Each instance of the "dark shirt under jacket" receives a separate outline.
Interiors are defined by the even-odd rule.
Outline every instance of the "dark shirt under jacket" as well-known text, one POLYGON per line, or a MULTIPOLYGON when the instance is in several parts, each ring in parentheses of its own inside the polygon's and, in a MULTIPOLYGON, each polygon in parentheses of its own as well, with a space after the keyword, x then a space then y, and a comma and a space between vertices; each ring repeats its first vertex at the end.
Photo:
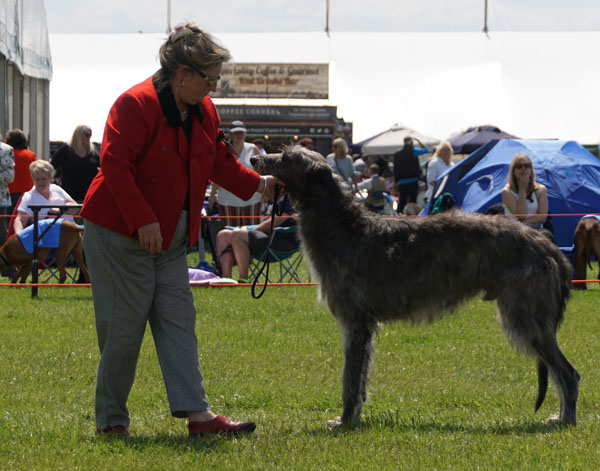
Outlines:
POLYGON ((93 152, 84 157, 80 157, 69 144, 65 143, 55 152, 52 158, 51 163, 57 171, 57 175, 61 177, 61 187, 74 199, 79 202, 83 201, 87 191, 92 181, 98 172, 99 162, 99 153, 93 152))

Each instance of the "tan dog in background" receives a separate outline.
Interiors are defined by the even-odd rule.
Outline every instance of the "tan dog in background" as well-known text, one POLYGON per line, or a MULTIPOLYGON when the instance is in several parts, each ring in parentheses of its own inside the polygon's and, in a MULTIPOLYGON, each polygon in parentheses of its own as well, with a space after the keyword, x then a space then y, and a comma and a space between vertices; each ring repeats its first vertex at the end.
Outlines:
MULTIPOLYGON (((590 260, 592 256, 598 261, 600 261, 600 221, 595 217, 584 217, 579 222, 575 230, 574 237, 574 252, 573 259, 575 270, 577 280, 587 280, 587 266, 592 268, 590 260)), ((574 289, 583 290, 587 289, 586 283, 574 283, 574 289)), ((600 278, 600 272, 597 277, 600 278)))
MULTIPOLYGON (((55 249, 55 259, 59 272, 59 283, 64 283, 66 280, 66 260, 68 255, 72 253, 74 258, 84 275, 86 282, 90 283, 89 274, 83 258, 82 247, 82 236, 83 228, 70 221, 62 221, 60 237, 59 247, 55 249)), ((12 278, 11 282, 15 284, 20 277, 20 283, 24 283, 32 269, 33 254, 27 253, 22 243, 17 234, 13 234, 0 249, 0 271, 9 266, 19 266, 20 268, 16 275, 12 278)), ((53 249, 49 248, 38 248, 38 260, 41 261, 45 260, 53 249)))

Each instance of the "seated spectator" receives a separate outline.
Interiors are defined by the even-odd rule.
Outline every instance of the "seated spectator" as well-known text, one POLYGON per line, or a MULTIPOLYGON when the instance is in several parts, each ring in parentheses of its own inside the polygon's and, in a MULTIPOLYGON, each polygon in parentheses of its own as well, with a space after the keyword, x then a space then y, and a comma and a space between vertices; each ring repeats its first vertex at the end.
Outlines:
MULTIPOLYGON (((252 257, 262 254, 267 247, 271 231, 271 217, 268 217, 259 224, 251 228, 245 226, 233 229, 222 229, 216 236, 216 251, 218 255, 217 265, 222 277, 231 278, 233 265, 237 263, 239 274, 239 282, 248 282, 248 271, 252 257)), ((297 245, 297 238, 295 233, 278 233, 274 236, 271 248, 275 250, 285 252, 293 250, 297 245)), ((290 217, 275 217, 274 227, 290 227, 298 224, 293 216, 295 210, 287 197, 279 200, 280 204, 286 202, 281 215, 290 217)))
POLYGON ((11 201, 11 207, 7 213, 12 214, 15 206, 24 192, 30 190, 33 186, 33 182, 29 170, 29 165, 36 160, 36 154, 27 148, 27 137, 21 129, 11 129, 6 136, 6 143, 13 147, 15 164, 14 170, 15 174, 13 182, 9 184, 9 188, 11 201))
MULTIPOLYGON (((217 202, 219 210, 219 215, 224 217, 226 225, 239 226, 259 223, 262 207, 262 195, 257 192, 248 200, 243 200, 224 188, 220 188, 214 181, 211 186, 211 192, 209 198, 209 208, 213 208, 217 202)), ((246 130, 244 123, 241 121, 233 121, 230 131, 231 144, 237 156, 238 161, 243 164, 246 168, 253 170, 250 159, 259 154, 258 148, 252 143, 245 142, 246 130)))
POLYGON ((347 185, 351 186, 353 182, 356 182, 358 175, 354 167, 352 157, 348 153, 349 151, 348 146, 345 140, 341 138, 337 138, 333 140, 332 147, 333 152, 326 156, 327 161, 332 168, 334 174, 338 175, 347 185))
POLYGON ((535 173, 533 168, 531 159, 525 154, 516 154, 512 160, 509 169, 509 173, 508 182, 502 191, 502 199, 505 214, 512 219, 518 220, 526 224, 535 229, 542 231, 550 240, 554 239, 551 231, 544 228, 544 223, 546 223, 549 206, 546 186, 535 181, 535 173))
POLYGON ((57 179, 57 183, 79 203, 82 203, 90 185, 99 170, 100 160, 98 149, 91 142, 92 131, 87 125, 80 125, 75 128, 69 144, 65 143, 55 152, 50 162, 56 170, 55 178, 57 179))
MULTIPOLYGON (((77 203, 68 193, 59 186, 52 183, 52 179, 54 168, 49 162, 42 160, 37 160, 30 164, 30 172, 34 183, 34 187, 23 194, 21 201, 17 209, 17 215, 15 219, 13 228, 15 233, 19 233, 26 227, 32 223, 33 210, 29 209, 29 205, 68 205, 77 203)), ((39 213, 40 218, 45 217, 50 213, 52 208, 42 208, 39 213)))
POLYGON ((447 141, 442 141, 438 146, 434 154, 427 167, 427 198, 428 200, 432 199, 435 182, 441 174, 442 174, 448 169, 454 166, 454 162, 452 161, 453 149, 451 144, 447 141))
POLYGON ((385 200, 384 193, 386 189, 386 182, 384 178, 378 174, 379 168, 377 164, 371 164, 369 167, 369 178, 357 184, 357 188, 360 190, 367 189, 368 193, 366 200, 366 204, 368 209, 378 214, 383 214, 385 207, 385 200))

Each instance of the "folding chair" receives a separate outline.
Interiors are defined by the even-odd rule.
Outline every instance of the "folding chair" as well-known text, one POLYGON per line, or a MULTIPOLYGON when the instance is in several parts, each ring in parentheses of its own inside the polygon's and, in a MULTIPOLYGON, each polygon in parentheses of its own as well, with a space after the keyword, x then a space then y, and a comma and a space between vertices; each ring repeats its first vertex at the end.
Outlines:
MULTIPOLYGON (((278 275, 269 272, 268 282, 273 283, 288 283, 293 282, 302 283, 298 270, 303 258, 300 241, 298 239, 296 247, 292 250, 287 252, 276 251, 269 247, 267 258, 269 264, 278 264, 278 275)), ((262 268, 264 261, 265 251, 260 254, 255 255, 249 268, 249 274, 251 279, 255 278, 262 268)), ((276 238, 278 233, 292 233, 297 234, 298 225, 287 227, 278 227, 274 229, 276 238)), ((264 282, 266 273, 266 269, 259 277, 259 282, 264 282)))

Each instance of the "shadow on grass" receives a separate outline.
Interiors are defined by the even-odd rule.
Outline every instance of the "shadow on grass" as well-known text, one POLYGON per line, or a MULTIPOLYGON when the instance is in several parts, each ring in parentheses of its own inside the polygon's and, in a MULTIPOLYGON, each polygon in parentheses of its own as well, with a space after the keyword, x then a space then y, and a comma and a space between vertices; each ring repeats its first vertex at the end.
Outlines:
POLYGON ((308 432, 316 436, 332 436, 349 433, 357 433, 381 429, 392 430, 400 432, 417 432, 426 434, 431 432, 460 433, 465 433, 485 435, 504 435, 523 434, 527 435, 544 434, 570 428, 572 426, 545 422, 545 420, 520 422, 507 420, 484 424, 458 422, 452 423, 425 417, 401 417, 398 412, 390 412, 367 416, 363 421, 356 421, 330 431, 326 426, 308 432))
POLYGON ((174 450, 187 451, 219 452, 229 443, 250 439, 252 436, 251 432, 233 435, 227 434, 207 434, 201 437, 190 437, 186 435, 176 436, 169 434, 158 434, 149 436, 141 435, 134 435, 132 438, 121 435, 109 435, 95 436, 93 441, 106 447, 112 451, 128 448, 138 450, 162 448, 170 448, 174 450))

